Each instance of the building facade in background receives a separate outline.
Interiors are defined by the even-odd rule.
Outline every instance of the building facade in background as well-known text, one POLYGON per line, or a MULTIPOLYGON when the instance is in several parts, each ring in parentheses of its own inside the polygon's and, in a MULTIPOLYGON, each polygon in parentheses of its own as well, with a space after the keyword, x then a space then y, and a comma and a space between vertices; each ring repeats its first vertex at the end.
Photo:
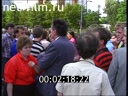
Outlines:
POLYGON ((4 6, 8 6, 9 7, 13 2, 14 4, 14 0, 2 0, 2 7, 5 12, 6 10, 7 12, 8 8, 4 6))
POLYGON ((61 5, 65 5, 67 3, 71 3, 73 5, 79 2, 77 1, 79 0, 57 0, 57 2, 61 7, 61 5))
POLYGON ((78 0, 38 0, 39 4, 43 4, 47 1, 56 1, 57 4, 61 6, 61 5, 65 5, 67 3, 75 4, 78 3, 78 0))
POLYGON ((2 0, 2 5, 9 5, 10 6, 13 2, 14 4, 14 0, 2 0))
POLYGON ((47 0, 38 0, 39 5, 40 4, 44 4, 47 0))

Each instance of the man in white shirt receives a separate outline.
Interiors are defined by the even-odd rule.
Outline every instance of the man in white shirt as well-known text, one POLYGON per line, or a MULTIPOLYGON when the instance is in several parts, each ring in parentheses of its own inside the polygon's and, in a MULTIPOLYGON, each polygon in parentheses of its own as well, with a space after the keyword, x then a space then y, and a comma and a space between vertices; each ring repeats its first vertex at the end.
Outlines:
MULTIPOLYGON (((67 83, 58 82, 56 86, 56 90, 58 91, 58 96, 70 96, 68 95, 75 96, 79 96, 84 95, 82 96, 88 95, 92 95, 97 96, 104 95, 108 96, 109 95, 113 96, 114 94, 112 89, 106 72, 103 70, 95 66, 94 62, 93 61, 93 56, 96 52, 97 48, 99 44, 99 43, 98 39, 92 34, 87 32, 82 34, 77 38, 77 46, 79 54, 83 59, 78 62, 74 63, 70 63, 64 66, 61 73, 61 76, 71 76, 73 80, 74 77, 74 82, 79 82, 80 83, 73 83, 73 82, 67 83), (88 76, 88 82, 81 83, 75 77, 76 76, 78 76, 82 78, 82 76, 88 76)), ((73 81, 72 79, 71 81, 73 81)))

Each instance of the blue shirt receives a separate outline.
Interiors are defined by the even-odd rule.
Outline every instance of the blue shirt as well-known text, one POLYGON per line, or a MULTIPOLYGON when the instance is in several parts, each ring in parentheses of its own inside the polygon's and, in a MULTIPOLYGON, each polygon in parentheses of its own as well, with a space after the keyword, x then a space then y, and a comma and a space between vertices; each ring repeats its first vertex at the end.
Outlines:
POLYGON ((106 45, 106 46, 110 52, 112 52, 114 45, 113 45, 111 40, 109 40, 106 45))
POLYGON ((30 37, 30 39, 33 39, 33 34, 31 34, 30 37))
POLYGON ((11 46, 11 57, 13 57, 17 52, 16 45, 17 39, 14 39, 11 46))

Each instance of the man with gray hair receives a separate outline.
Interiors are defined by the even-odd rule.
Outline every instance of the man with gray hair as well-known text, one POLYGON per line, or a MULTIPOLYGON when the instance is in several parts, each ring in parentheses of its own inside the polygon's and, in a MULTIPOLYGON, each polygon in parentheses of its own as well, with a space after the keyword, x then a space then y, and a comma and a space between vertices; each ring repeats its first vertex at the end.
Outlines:
POLYGON ((124 47, 124 44, 122 40, 124 36, 124 28, 126 27, 127 23, 125 22, 120 22, 115 25, 116 31, 116 35, 117 41, 115 47, 118 48, 124 47))

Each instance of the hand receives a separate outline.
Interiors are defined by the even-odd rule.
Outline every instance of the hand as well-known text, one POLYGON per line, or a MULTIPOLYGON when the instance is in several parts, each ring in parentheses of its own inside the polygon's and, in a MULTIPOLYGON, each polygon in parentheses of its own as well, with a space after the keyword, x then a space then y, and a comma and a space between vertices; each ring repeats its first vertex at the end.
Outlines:
POLYGON ((113 38, 111 39, 110 39, 112 43, 116 48, 118 44, 117 38, 113 38))
POLYGON ((34 67, 35 63, 33 61, 29 61, 28 65, 31 67, 34 67))

